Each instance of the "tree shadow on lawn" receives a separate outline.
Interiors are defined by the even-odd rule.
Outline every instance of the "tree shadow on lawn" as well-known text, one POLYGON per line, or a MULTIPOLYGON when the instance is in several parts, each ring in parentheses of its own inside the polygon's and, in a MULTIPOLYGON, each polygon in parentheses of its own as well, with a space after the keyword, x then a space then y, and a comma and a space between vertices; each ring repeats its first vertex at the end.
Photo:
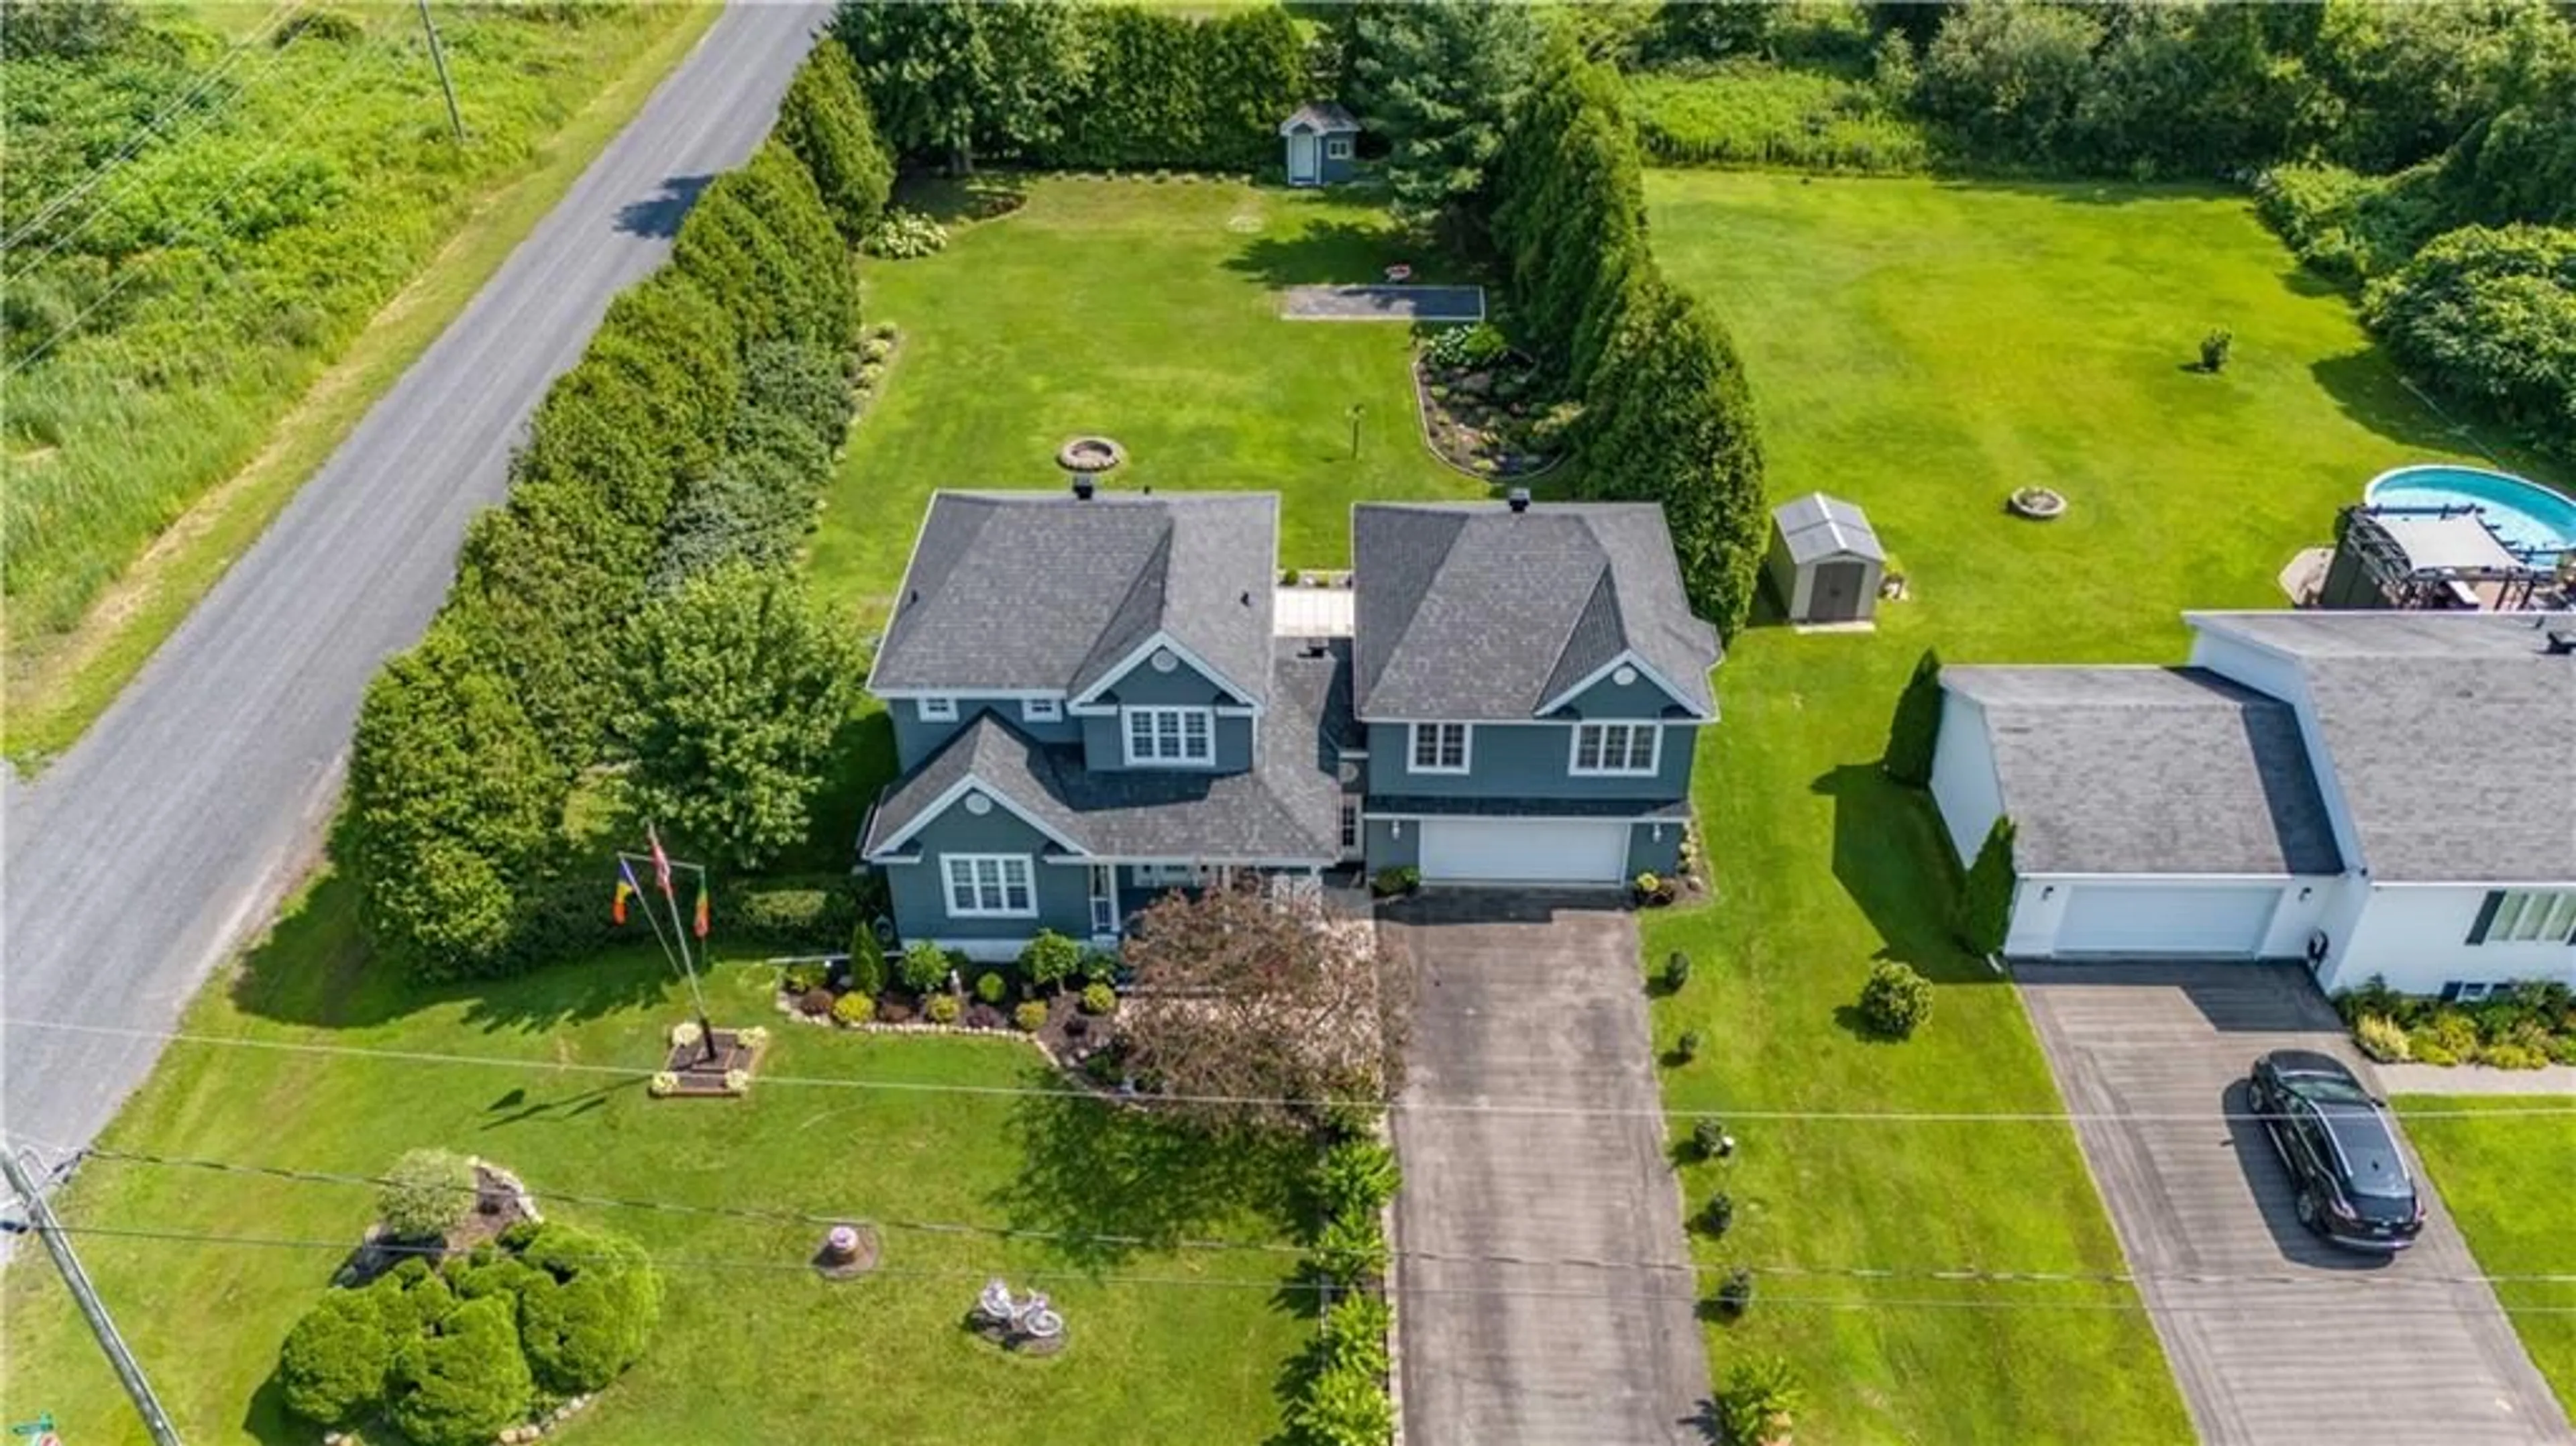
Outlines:
POLYGON ((924 215, 941 226, 953 228, 1006 215, 1027 203, 1027 179, 1021 174, 1008 171, 984 171, 963 177, 921 173, 907 174, 897 179, 891 204, 924 215))
MULTIPOLYGON (((1062 1091, 1061 1080, 1043 1072, 1032 1079, 1054 1093, 1026 1098, 1014 1107, 1008 1126, 1023 1160, 1018 1176, 991 1198, 1014 1230, 1062 1233, 1055 1247, 1076 1267, 1093 1272, 1118 1266, 1142 1252, 1168 1250, 1193 1237, 1236 1239, 1251 1215, 1275 1223, 1289 1220, 1306 1146, 1294 1140, 1250 1134, 1219 1134, 1144 1110, 1062 1091)), ((1286 1254, 1244 1252, 1265 1267, 1289 1263, 1286 1254)))
MULTIPOLYGON (((2486 422, 2456 407, 2448 418, 2405 385, 2392 359, 2374 347, 2317 361, 2309 368, 2312 378, 2344 414, 2382 438, 2418 451, 2485 456, 2508 471, 2545 480, 2562 475, 2518 442, 2505 426, 2486 422)), ((2367 479, 2355 478, 2355 500, 2367 479)))
POLYGON ((1400 262, 1416 267, 1415 284, 1436 283, 1450 271, 1432 250, 1388 230, 1347 221, 1323 221, 1307 224, 1289 236, 1253 235, 1224 265, 1227 270, 1249 275, 1272 287, 1296 285, 1383 285, 1385 268, 1400 262))
POLYGON ((1873 762, 1840 765, 1819 776, 1810 787, 1835 801, 1834 874, 1884 941, 1875 958, 1903 962, 1937 983, 2000 983, 2000 976, 1958 947, 1949 935, 1947 916, 1958 887, 1957 872, 1928 793, 1895 784, 1873 762))

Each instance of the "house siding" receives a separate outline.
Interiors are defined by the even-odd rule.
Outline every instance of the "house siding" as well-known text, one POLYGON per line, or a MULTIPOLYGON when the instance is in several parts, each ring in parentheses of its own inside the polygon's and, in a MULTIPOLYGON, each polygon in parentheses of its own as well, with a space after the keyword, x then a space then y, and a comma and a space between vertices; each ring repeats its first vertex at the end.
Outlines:
POLYGON ((1684 827, 1679 821, 1632 824, 1630 835, 1627 874, 1632 881, 1638 874, 1650 872, 1662 875, 1673 875, 1679 872, 1679 853, 1684 827))
POLYGON ((1571 698, 1554 716, 1569 715, 1585 719, 1604 720, 1660 719, 1670 710, 1687 711, 1682 704, 1641 672, 1631 684, 1619 685, 1613 677, 1605 677, 1571 698))
MULTIPOLYGON (((1220 714, 1214 720, 1214 766, 1155 767, 1164 771, 1215 773, 1239 773, 1253 767, 1254 720, 1248 717, 1220 714)), ((1079 737, 1084 747, 1085 767, 1094 772, 1126 771, 1121 717, 1088 715, 1080 719, 1079 737)))
POLYGON ((1366 869, 1373 874, 1386 869, 1419 866, 1419 822, 1379 819, 1366 819, 1363 826, 1364 862, 1366 869))
POLYGON ((1531 800, 1530 813, 1546 813, 1542 800, 1570 798, 1630 798, 1661 803, 1687 796, 1697 727, 1687 724, 1664 724, 1656 775, 1628 777, 1578 777, 1571 773, 1572 723, 1474 724, 1469 753, 1469 773, 1458 774, 1410 772, 1410 725, 1375 722, 1367 726, 1371 793, 1445 797, 1498 797, 1531 800))
POLYGON ((1031 722, 1022 717, 1021 700, 1005 698, 977 698, 961 696, 957 698, 957 719, 952 722, 926 721, 920 717, 919 700, 911 698, 889 700, 888 711, 894 726, 899 771, 908 772, 932 756, 951 738, 973 724, 981 714, 989 712, 1040 742, 1058 744, 1078 742, 1082 736, 1078 720, 1063 718, 1050 722, 1031 722))
MULTIPOLYGON (((2552 980, 2576 987, 2576 946, 2545 941, 2470 944, 2466 942, 2491 885, 2357 885, 2362 902, 2344 939, 2336 940, 2319 982, 2329 990, 2351 989, 2378 975, 2399 991, 2436 994, 2446 982, 2495 983, 2529 979, 2552 980)), ((2576 888, 2576 880, 2555 887, 2576 888)))
POLYGON ((1219 704, 1238 704, 1238 699, 1183 658, 1176 657, 1175 667, 1168 673, 1158 672, 1151 666, 1150 653, 1125 672, 1114 676, 1093 693, 1093 702, 1135 705, 1205 706, 1219 704))
POLYGON ((1056 847, 1036 830, 1001 806, 979 817, 954 804, 923 827, 914 839, 923 854, 918 862, 885 865, 893 921, 903 939, 1023 941, 1045 928, 1079 938, 1089 934, 1088 879, 1084 869, 1050 865, 1044 860, 1056 847), (958 918, 948 914, 942 859, 947 853, 1030 855, 1037 914, 1034 918, 958 918))
POLYGON ((1962 695, 1944 692, 1929 786, 1956 857, 1964 866, 1972 862, 2003 808, 1988 728, 1981 708, 1962 695))
POLYGON ((1353 179, 1357 173, 1356 146, 1354 142, 1354 157, 1337 159, 1332 156, 1328 146, 1319 152, 1319 175, 1321 184, 1332 185, 1345 183, 1353 179))

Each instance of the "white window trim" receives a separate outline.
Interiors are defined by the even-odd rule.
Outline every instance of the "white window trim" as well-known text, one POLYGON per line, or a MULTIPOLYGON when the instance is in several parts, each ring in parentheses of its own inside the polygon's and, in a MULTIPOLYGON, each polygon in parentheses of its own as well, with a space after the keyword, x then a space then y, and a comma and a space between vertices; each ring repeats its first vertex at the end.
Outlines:
POLYGON ((1342 858, 1358 857, 1364 846, 1365 826, 1361 795, 1345 793, 1340 800, 1337 830, 1337 840, 1342 858))
POLYGON ((1569 731, 1568 774, 1580 777, 1652 777, 1660 772, 1660 742, 1663 730, 1659 724, 1632 720, 1595 720, 1573 724, 1569 731), (1633 751, 1633 733, 1643 729, 1649 741, 1647 765, 1642 768, 1630 767, 1582 766, 1579 761, 1581 740, 1586 729, 1603 730, 1605 735, 1602 756, 1606 756, 1606 732, 1611 729, 1622 730, 1623 754, 1633 751))
POLYGON ((917 701, 917 710, 922 722, 941 722, 956 721, 958 714, 957 699, 953 696, 922 696, 917 701))
POLYGON ((1050 722, 1061 721, 1063 714, 1062 699, 1050 697, 1044 698, 1033 697, 1022 700, 1021 713, 1024 721, 1035 722, 1050 722))
POLYGON ((1353 146, 1351 140, 1346 137, 1326 137, 1324 144, 1324 154, 1326 159, 1347 160, 1353 156, 1353 146))
MULTIPOLYGON (((1132 768, 1214 768, 1216 760, 1216 720, 1214 708, 1153 705, 1124 707, 1119 710, 1118 725, 1125 765, 1132 768), (1177 735, 1184 750, 1181 756, 1167 757, 1158 752, 1147 756, 1138 756, 1136 726, 1139 719, 1154 719, 1163 715, 1172 715, 1181 718, 1177 735), (1200 757, 1187 754, 1190 717, 1197 717, 1204 726, 1205 752, 1200 757)), ((1160 728, 1149 724, 1151 733, 1159 739, 1160 728)))
POLYGON ((1408 725, 1406 761, 1408 773, 1426 775, 1463 775, 1471 772, 1475 728, 1469 722, 1414 722, 1408 725), (1459 729, 1461 737, 1460 761, 1456 766, 1426 765, 1421 760, 1420 741, 1425 728, 1438 729, 1459 729))
POLYGON ((1033 859, 1027 854, 980 854, 952 853, 941 855, 945 910, 951 918, 1032 918, 1038 915, 1033 859), (1005 900, 1001 907, 984 907, 980 902, 980 868, 987 863, 996 867, 996 883, 1005 900), (1014 868, 1018 885, 1027 902, 1025 907, 1011 908, 1007 901, 1014 879, 1014 868), (965 882, 969 902, 960 906, 958 865, 967 866, 965 882))
POLYGON ((1133 886, 1142 889, 1204 888, 1219 876, 1217 866, 1199 863, 1160 861, 1130 864, 1133 886))

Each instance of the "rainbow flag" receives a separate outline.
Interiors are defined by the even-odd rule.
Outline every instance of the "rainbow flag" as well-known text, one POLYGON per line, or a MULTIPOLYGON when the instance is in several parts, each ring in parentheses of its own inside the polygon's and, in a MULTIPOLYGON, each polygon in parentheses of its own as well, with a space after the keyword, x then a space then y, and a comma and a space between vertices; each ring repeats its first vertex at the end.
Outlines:
POLYGON ((701 872, 694 908, 693 931, 695 937, 702 940, 707 937, 710 925, 710 898, 703 872, 701 872))
POLYGON ((623 926, 627 919, 627 907, 629 899, 640 892, 635 883, 628 865, 621 859, 619 863, 620 878, 617 883, 612 906, 612 924, 623 926))

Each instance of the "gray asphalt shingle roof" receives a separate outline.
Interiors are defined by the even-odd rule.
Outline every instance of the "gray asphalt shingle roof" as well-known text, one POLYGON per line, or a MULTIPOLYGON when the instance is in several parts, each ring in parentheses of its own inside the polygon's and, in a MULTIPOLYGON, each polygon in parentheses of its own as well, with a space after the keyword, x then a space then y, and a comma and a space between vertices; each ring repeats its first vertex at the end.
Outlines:
POLYGON ((1825 556, 1852 555, 1883 563, 1884 551, 1866 517, 1856 505, 1820 492, 1786 502, 1773 510, 1772 518, 1793 563, 1803 563, 1825 556))
POLYGON ((2576 618, 2563 614, 2300 611, 2185 615, 2195 626, 2289 656, 2303 676, 2332 773, 2373 879, 2390 882, 2576 882, 2576 656, 2547 654, 2548 631, 2576 629, 2576 618))
POLYGON ((942 492, 933 497, 869 681, 871 688, 965 693, 996 690, 1081 690, 1098 682, 1160 629, 1259 703, 1267 693, 1277 537, 1276 494, 1099 494, 1087 501, 1062 492, 942 492))
POLYGON ((1363 128, 1360 123, 1343 105, 1328 101, 1311 101, 1303 104, 1279 125, 1278 130, 1283 136, 1302 128, 1319 134, 1355 132, 1363 128))
POLYGON ((1978 704, 1985 718, 2005 813, 2016 822, 2016 866, 2023 873, 2329 875, 2341 871, 2340 856, 2293 708, 2206 671, 2186 667, 1948 667, 1941 675, 1945 688, 1978 704))
POLYGON ((1044 745, 987 712, 885 794, 870 819, 862 852, 873 855, 968 775, 1089 854, 1103 857, 1193 860, 1333 861, 1339 853, 1339 748, 1353 736, 1345 642, 1335 640, 1308 657, 1313 640, 1281 639, 1274 646, 1275 679, 1270 707, 1262 717, 1255 769, 1233 775, 1174 770, 1088 770, 1078 745, 1044 745))
POLYGON ((1353 510, 1353 555, 1358 587, 1353 683, 1362 718, 1512 720, 1534 717, 1539 707, 1625 650, 1635 652, 1702 716, 1715 712, 1707 674, 1723 656, 1713 627, 1691 613, 1661 510, 1652 504, 1537 503, 1521 514, 1501 504, 1361 504, 1353 510))

